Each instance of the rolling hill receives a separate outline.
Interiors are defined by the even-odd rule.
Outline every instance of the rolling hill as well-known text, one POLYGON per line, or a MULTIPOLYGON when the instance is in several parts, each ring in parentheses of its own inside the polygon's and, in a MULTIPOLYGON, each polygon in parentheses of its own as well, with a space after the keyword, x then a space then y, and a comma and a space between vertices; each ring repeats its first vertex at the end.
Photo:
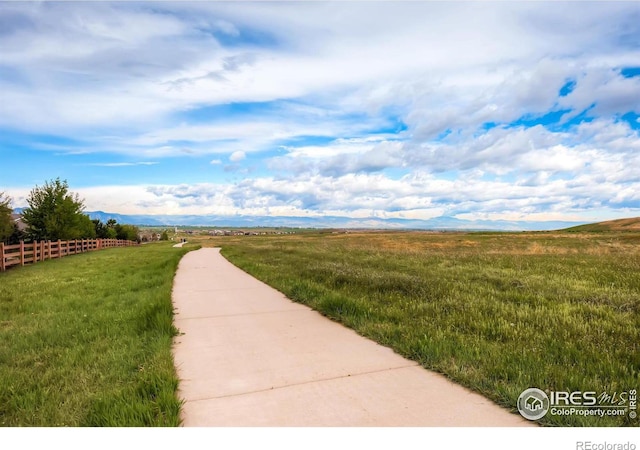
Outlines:
POLYGON ((619 219, 595 223, 582 225, 564 229, 563 231, 578 232, 616 232, 633 231, 637 232, 640 231, 640 217, 632 218, 619 219))

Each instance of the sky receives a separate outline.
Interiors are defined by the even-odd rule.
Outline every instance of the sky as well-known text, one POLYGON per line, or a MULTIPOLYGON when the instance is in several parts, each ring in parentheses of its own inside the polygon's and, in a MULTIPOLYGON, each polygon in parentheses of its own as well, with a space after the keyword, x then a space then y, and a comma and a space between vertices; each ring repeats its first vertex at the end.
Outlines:
POLYGON ((24 207, 30 190, 58 177, 83 199, 87 210, 126 214, 195 214, 417 219, 445 216, 468 220, 563 221, 585 222, 640 216, 640 2, 435 2, 429 1, 315 2, 37 2, 0 2, 0 190, 13 197, 13 207, 24 207))

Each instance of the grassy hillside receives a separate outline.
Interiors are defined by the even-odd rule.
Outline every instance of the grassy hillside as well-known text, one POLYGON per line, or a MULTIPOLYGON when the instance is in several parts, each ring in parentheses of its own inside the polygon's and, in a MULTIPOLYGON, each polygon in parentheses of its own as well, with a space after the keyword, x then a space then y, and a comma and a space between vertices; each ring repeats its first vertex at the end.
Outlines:
POLYGON ((577 232, 640 232, 640 217, 620 219, 572 227, 562 231, 577 232))

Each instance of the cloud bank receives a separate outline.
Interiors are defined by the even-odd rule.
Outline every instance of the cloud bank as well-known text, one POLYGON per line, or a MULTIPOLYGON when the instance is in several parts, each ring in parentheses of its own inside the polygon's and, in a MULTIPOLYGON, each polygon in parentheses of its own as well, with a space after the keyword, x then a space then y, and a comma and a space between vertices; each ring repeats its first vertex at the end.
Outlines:
POLYGON ((124 213, 262 215, 428 218, 444 215, 465 218, 523 220, 595 220, 640 215, 640 4, 633 2, 365 2, 157 2, 76 3, 8 2, 0 4, 0 92, 0 129, 4 137, 0 150, 4 161, 15 169, 0 182, 19 207, 30 187, 60 175, 86 199, 87 208, 124 213))

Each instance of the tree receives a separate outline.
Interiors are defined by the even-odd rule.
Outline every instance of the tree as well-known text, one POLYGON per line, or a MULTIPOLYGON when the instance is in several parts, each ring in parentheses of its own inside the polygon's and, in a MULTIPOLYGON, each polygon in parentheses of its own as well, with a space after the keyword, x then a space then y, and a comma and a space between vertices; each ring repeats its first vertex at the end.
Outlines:
POLYGON ((8 195, 7 197, 4 192, 0 192, 0 242, 4 241, 9 239, 14 232, 14 224, 13 220, 11 216, 13 210, 11 206, 11 199, 8 195))
POLYGON ((117 238, 117 234, 116 227, 118 225, 116 220, 114 219, 109 219, 106 224, 107 229, 105 238, 111 239, 115 239, 117 238))
POLYGON ((83 214, 84 204, 77 194, 70 193, 67 181, 62 181, 58 178, 46 183, 41 187, 37 186, 31 191, 27 201, 29 206, 23 212, 23 221, 28 225, 27 232, 33 240, 48 240, 90 238, 95 236, 95 228, 89 217, 83 214))
POLYGON ((15 221, 13 224, 13 229, 12 233, 9 237, 4 240, 5 243, 9 245, 18 244, 22 241, 26 240, 28 237, 24 231, 23 232, 15 221))
POLYGON ((92 239, 96 238, 96 231, 93 223, 88 215, 82 214, 78 217, 77 232, 78 230, 77 236, 73 239, 92 239))
POLYGON ((138 227, 131 225, 124 225, 116 224, 115 229, 117 233, 116 237, 119 239, 125 240, 138 241, 139 237, 139 231, 138 227))
POLYGON ((105 224, 101 221, 98 219, 93 219, 92 221, 96 235, 97 238, 101 238, 102 239, 107 238, 107 228, 105 224))

